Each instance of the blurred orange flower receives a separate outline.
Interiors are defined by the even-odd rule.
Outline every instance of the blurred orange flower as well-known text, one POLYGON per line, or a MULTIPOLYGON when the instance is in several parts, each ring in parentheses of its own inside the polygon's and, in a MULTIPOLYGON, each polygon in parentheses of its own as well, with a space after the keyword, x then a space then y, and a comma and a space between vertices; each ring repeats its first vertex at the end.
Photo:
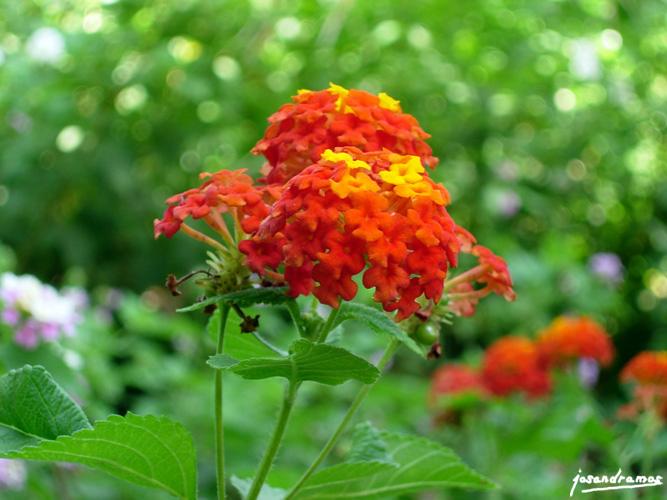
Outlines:
POLYGON ((492 394, 504 396, 514 392, 524 392, 530 397, 537 397, 548 394, 551 388, 551 381, 548 373, 539 362, 537 346, 531 339, 517 336, 506 336, 499 339, 489 346, 485 352, 482 367, 482 378, 485 385, 492 394))
POLYGON ((462 364, 454 363, 449 363, 441 366, 432 373, 431 378, 431 385, 429 395, 429 399, 433 404, 440 396, 457 395, 471 393, 482 397, 487 394, 487 390, 483 384, 481 374, 476 370, 471 367, 462 364))
POLYGON ((654 411, 663 420, 667 420, 667 351, 643 351, 630 360, 622 370, 620 374, 620 380, 625 383, 635 383, 633 390, 633 401, 619 408, 617 413, 620 418, 634 419, 641 413, 647 411, 654 411))
POLYGON ((621 381, 626 382, 635 382, 646 385, 652 384, 667 385, 667 351, 645 351, 640 353, 630 360, 623 369, 620 374, 621 381))
POLYGON ((588 317, 572 317, 560 316, 554 320, 550 326, 537 333, 537 344, 541 360, 548 367, 561 365, 571 360, 585 357, 594 359, 603 366, 608 366, 612 361, 615 355, 615 350, 610 336, 602 326, 588 317))

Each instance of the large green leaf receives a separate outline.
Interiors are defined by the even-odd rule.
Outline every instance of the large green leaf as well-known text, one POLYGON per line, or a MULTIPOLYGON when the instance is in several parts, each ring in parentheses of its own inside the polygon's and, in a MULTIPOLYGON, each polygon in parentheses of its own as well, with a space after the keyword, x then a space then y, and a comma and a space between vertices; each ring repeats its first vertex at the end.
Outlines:
POLYGON ((82 429, 90 428, 89 422, 81 409, 53 379, 49 373, 41 366, 34 367, 27 365, 20 369, 11 371, 0 378, 0 453, 21 449, 25 446, 37 444, 41 440, 55 439, 59 436, 71 434, 82 429))
POLYGON ((126 417, 110 416, 108 420, 96 422, 93 428, 81 430, 70 436, 62 436, 54 441, 41 441, 36 447, 28 446, 19 451, 1 454, 0 457, 33 460, 59 461, 83 464, 109 473, 123 480, 144 486, 163 490, 182 500, 196 500, 197 478, 195 451, 191 436, 181 425, 163 417, 159 418, 152 416, 143 417, 127 413, 126 417))
POLYGON ((285 377, 293 383, 305 381, 313 381, 329 385, 339 385, 352 378, 368 385, 375 382, 379 376, 377 368, 364 359, 342 348, 324 344, 317 344, 305 339, 299 339, 290 345, 290 355, 285 358, 254 358, 240 361, 228 355, 220 355, 212 356, 207 363, 214 368, 230 371, 246 379, 262 379, 274 377, 285 377))
POLYGON ((177 312, 187 312, 197 310, 212 304, 216 304, 220 301, 234 303, 240 307, 246 307, 257 304, 280 304, 292 299, 286 295, 289 287, 267 287, 265 288, 251 288, 234 292, 227 294, 211 297, 187 307, 178 309, 177 312))
POLYGON ((360 322, 375 332, 389 335, 399 340, 414 352, 422 357, 426 357, 426 350, 418 344, 395 322, 384 313, 374 308, 362 304, 346 302, 342 304, 335 323, 336 326, 348 320, 355 320, 360 322))
POLYGON ((493 483, 470 469, 449 449, 419 437, 380 431, 379 435, 394 463, 379 461, 340 464, 322 470, 311 477, 296 496, 297 500, 318 499, 340 500, 351 499, 377 500, 427 489, 461 488, 486 489, 496 487, 493 483))

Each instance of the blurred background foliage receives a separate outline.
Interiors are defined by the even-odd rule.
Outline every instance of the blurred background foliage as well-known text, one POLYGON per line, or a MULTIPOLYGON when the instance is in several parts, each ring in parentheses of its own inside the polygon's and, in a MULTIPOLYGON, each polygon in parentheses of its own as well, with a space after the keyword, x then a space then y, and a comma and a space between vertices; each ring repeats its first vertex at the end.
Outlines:
MULTIPOLYGON (((0 239, 7 247, 0 260, 17 274, 30 273, 49 283, 86 286, 89 290, 127 289, 141 314, 172 310, 195 297, 195 290, 178 302, 160 289, 167 273, 183 274, 204 264, 203 248, 179 233, 174 240, 152 240, 152 220, 162 216, 165 198, 199 184, 199 172, 244 168, 256 175, 263 161, 248 152, 266 128, 266 119, 301 88, 319 90, 335 84, 392 95, 433 136, 429 143, 441 161, 433 176, 451 191, 453 218, 508 261, 519 297, 513 305, 493 297, 481 303, 474 318, 455 321, 444 336, 446 358, 475 358, 492 339, 511 333, 530 335, 564 312, 591 314, 613 334, 619 357, 600 382, 608 398, 619 398, 615 374, 638 350, 667 348, 667 178, 665 139, 667 131, 667 10, 662 0, 591 0, 530 2, 518 0, 396 2, 229 0, 28 0, 0 6, 0 218, 0 239)), ((128 385, 151 382, 141 373, 164 348, 171 354, 175 340, 151 340, 147 349, 126 346, 115 338, 111 366, 137 367, 128 385), (131 364, 122 356, 143 359, 131 364)), ((126 387, 122 384, 92 398, 107 402, 103 410, 142 410, 128 394, 163 390, 158 387, 126 387)), ((407 356, 399 364, 406 397, 425 394, 427 368, 407 356)), ((187 326, 166 317, 147 321, 151 328, 190 332, 204 321, 187 326)), ((197 389, 197 381, 178 378, 189 371, 175 361, 165 372, 197 389)))

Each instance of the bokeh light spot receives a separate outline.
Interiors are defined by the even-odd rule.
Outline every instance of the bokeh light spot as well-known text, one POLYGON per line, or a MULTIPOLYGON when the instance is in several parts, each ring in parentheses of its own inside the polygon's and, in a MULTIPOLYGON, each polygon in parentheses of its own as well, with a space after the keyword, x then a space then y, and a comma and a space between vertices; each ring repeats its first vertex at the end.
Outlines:
POLYGON ((574 93, 570 89, 562 88, 555 93, 554 98, 554 102, 558 110, 565 112, 571 111, 576 108, 577 103, 577 99, 574 93))
POLYGON ((288 40, 293 39, 298 37, 301 32, 301 23, 296 18, 292 17, 286 17, 281 19, 277 22, 275 27, 276 33, 279 37, 288 40))
POLYGON ((603 47, 608 50, 613 51, 618 51, 622 46, 623 41, 621 35, 618 31, 611 29, 605 29, 601 34, 601 42, 603 47))
POLYGON ((241 75, 241 70, 240 66, 236 60, 227 56, 218 56, 213 62, 213 71, 218 78, 229 81, 237 79, 241 75))
POLYGON ((178 36, 171 39, 168 45, 168 49, 173 58, 178 61, 184 63, 189 63, 195 61, 200 57, 202 50, 202 46, 198 41, 185 37, 178 36))
POLYGON ((84 138, 84 130, 80 127, 73 124, 62 129, 56 139, 56 147, 61 151, 67 153, 72 152, 79 148, 84 138))
POLYGON ((147 100, 148 94, 145 87, 140 84, 135 84, 120 91, 115 100, 115 105, 116 109, 120 114, 125 115, 142 108, 147 100))
POLYGON ((199 104, 197 108, 197 115, 200 121, 207 123, 211 123, 218 119, 220 115, 221 111, 220 105, 217 102, 208 100, 210 101, 205 101, 199 104))

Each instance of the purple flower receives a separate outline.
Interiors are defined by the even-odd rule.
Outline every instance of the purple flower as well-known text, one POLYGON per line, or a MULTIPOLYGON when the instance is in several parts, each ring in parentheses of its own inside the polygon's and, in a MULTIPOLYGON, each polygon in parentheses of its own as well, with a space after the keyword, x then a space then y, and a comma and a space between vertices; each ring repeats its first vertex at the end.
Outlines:
POLYGON ((578 377, 582 385, 587 388, 591 388, 596 385, 599 375, 599 363, 593 358, 584 357, 579 359, 577 367, 578 377))
POLYGON ((613 253, 597 253, 592 255, 589 261, 589 267, 592 273, 601 278, 608 283, 614 285, 621 283, 623 280, 624 268, 619 257, 613 253))
POLYGON ((36 278, 30 275, 18 276, 11 273, 5 273, 0 276, 0 321, 13 328, 15 332, 14 339, 17 344, 29 349, 36 348, 40 340, 54 341, 63 335, 68 336, 74 335, 77 326, 83 319, 81 312, 88 304, 88 298, 84 291, 75 289, 67 290, 60 294, 53 287, 43 284, 36 278))
POLYGON ((26 467, 24 462, 18 460, 4 459, 0 459, 0 490, 4 489, 15 490, 20 490, 24 488, 27 477, 26 467))
POLYGON ((518 194, 511 190, 504 190, 500 195, 498 201, 498 209, 501 215, 506 218, 511 218, 515 216, 519 211, 521 209, 522 201, 518 194))

